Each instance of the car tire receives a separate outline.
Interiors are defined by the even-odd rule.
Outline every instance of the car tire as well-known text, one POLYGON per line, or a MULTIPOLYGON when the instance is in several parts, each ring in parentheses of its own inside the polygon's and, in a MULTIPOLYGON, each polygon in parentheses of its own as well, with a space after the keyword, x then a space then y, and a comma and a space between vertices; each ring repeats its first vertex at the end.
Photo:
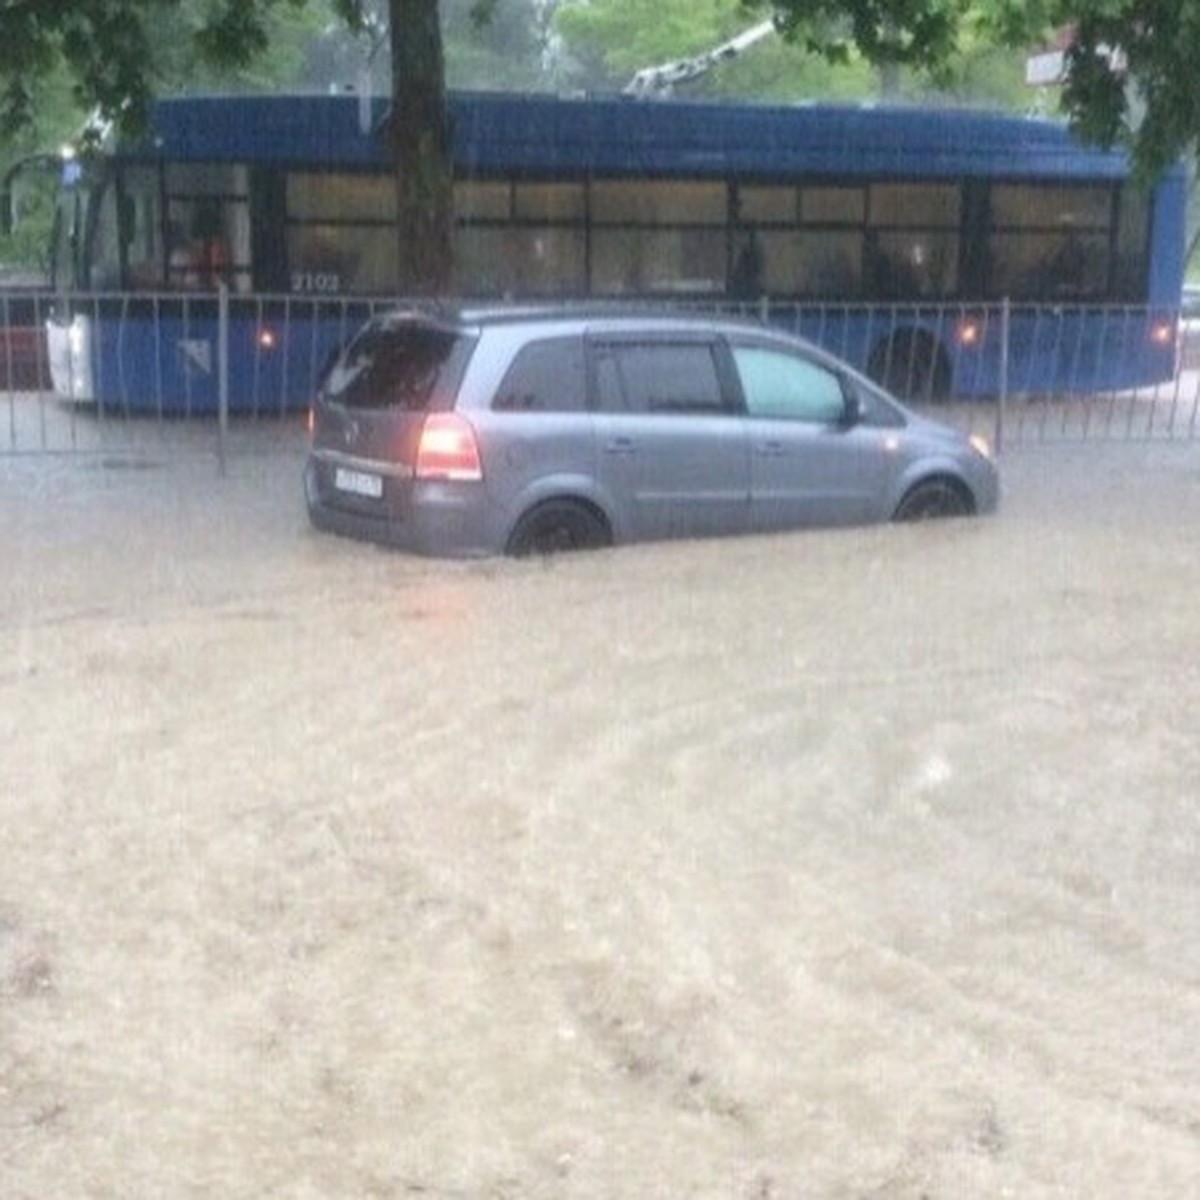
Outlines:
POLYGON ((558 553, 566 551, 598 549, 612 545, 612 533, 605 518, 593 508, 581 502, 570 500, 551 500, 539 504, 521 517, 508 540, 507 554, 518 557, 558 553))
POLYGON ((958 517, 971 515, 975 509, 973 500, 967 489, 958 481, 948 477, 936 477, 921 481, 912 487, 901 500, 893 515, 894 521, 909 522, 958 517))

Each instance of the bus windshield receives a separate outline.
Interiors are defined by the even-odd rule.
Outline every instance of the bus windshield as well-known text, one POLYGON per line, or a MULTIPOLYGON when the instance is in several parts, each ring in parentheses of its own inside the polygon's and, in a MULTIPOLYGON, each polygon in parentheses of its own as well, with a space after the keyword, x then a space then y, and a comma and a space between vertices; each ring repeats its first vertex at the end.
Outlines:
POLYGON ((56 198, 54 219, 51 234, 50 257, 51 283, 57 290, 64 291, 79 288, 82 282, 80 278, 80 258, 83 192, 76 182, 64 171, 64 179, 56 198))
POLYGON ((223 280, 242 292, 249 288, 248 251, 249 221, 245 197, 244 168, 167 168, 165 176, 157 165, 120 164, 110 159, 64 175, 64 184, 59 192, 51 248, 54 282, 61 289, 97 292, 210 290, 223 280))

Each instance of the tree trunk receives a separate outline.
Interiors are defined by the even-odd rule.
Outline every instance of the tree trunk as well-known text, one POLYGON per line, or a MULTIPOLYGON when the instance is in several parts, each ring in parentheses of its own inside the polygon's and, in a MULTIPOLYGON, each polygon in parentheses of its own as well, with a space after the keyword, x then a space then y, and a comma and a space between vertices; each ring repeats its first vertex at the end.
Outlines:
POLYGON ((398 259, 398 288, 401 294, 427 296, 445 294, 451 277, 452 175, 449 121, 446 102, 442 39, 437 0, 390 0, 390 39, 392 58, 392 111, 388 129, 396 176, 398 259))

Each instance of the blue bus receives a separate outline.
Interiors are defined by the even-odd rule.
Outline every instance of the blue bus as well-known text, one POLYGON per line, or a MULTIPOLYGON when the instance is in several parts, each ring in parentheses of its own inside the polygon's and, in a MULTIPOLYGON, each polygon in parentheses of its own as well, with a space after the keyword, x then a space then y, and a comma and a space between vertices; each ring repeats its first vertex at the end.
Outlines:
MULTIPOLYGON (((451 95, 454 171, 454 296, 465 298, 636 300, 747 309, 807 335, 910 398, 1109 390, 1170 379, 1176 366, 1175 330, 1184 265, 1186 182, 1183 169, 1169 171, 1150 189, 1132 180, 1125 155, 1079 145, 1059 122, 952 109, 693 102, 492 93, 451 95)), ((57 392, 130 411, 212 412, 217 404, 218 308, 225 319, 230 410, 256 413, 303 408, 326 357, 373 305, 396 298, 395 194, 386 145, 387 105, 344 95, 164 98, 142 140, 122 143, 63 174, 52 257, 58 305, 47 331, 57 392)))

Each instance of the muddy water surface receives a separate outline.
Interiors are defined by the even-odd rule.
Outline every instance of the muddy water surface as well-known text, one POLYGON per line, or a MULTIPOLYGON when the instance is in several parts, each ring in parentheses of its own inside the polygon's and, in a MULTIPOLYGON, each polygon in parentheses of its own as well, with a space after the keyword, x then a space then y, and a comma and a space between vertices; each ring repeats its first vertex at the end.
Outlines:
POLYGON ((1007 457, 1005 509, 996 520, 637 548, 545 563, 430 563, 310 533, 301 508, 296 452, 234 456, 223 480, 207 458, 35 458, 0 462, 0 731, 0 1190, 12 1198, 141 1197, 892 1197, 1193 1197, 1200 1174, 1200 631, 1200 458, 1191 446, 1019 448, 1007 457))

